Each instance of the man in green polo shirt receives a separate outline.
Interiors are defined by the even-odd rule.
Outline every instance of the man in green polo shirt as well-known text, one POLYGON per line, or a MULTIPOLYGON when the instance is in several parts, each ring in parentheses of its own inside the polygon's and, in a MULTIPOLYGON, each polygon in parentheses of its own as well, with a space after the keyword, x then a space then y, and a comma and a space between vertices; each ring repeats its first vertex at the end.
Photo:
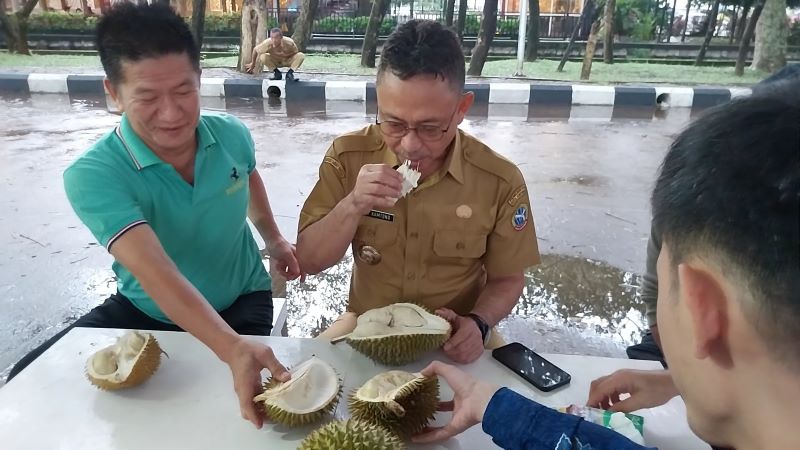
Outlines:
MULTIPOLYGON (((113 269, 118 278, 118 292, 70 326, 187 331, 199 339, 230 367, 243 416, 259 427, 263 421, 251 400, 260 387, 262 368, 285 380, 289 375, 267 346, 243 338, 241 334, 269 335, 272 321, 271 283, 246 219, 250 217, 284 275, 290 279, 300 276, 294 248, 282 237, 276 225, 262 180, 256 169, 254 144, 247 128, 231 115, 199 113, 200 54, 184 21, 166 6, 120 3, 98 22, 97 44, 106 75, 105 86, 123 114, 121 123, 79 158, 64 173, 65 192, 75 212, 103 246, 115 257, 113 269)), ((70 329, 66 329, 22 359, 12 371, 9 380, 70 329)))

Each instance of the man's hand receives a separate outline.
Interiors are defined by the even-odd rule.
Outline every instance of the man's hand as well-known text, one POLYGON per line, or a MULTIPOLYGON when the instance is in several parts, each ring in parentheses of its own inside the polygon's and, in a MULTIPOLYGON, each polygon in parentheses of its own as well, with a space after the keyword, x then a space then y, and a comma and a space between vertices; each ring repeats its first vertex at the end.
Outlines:
POLYGON ((412 442, 422 444, 442 441, 458 434, 481 421, 489 402, 499 387, 477 380, 454 366, 435 361, 421 371, 422 375, 430 377, 439 375, 448 383, 454 392, 454 400, 439 403, 438 411, 453 411, 453 415, 449 423, 443 427, 428 427, 419 435, 412 437, 412 442))
POLYGON ((253 74, 254 64, 252 61, 251 63, 249 63, 244 66, 245 70, 245 72, 253 74))
POLYGON ((277 270, 282 276, 288 280, 294 280, 302 275, 300 269, 296 256, 296 247, 288 242, 282 236, 271 240, 268 244, 268 252, 271 259, 275 261, 277 270))
POLYGON ((400 196, 403 179, 399 173, 386 164, 368 164, 361 167, 353 190, 348 196, 358 215, 364 215, 374 208, 391 208, 400 196))
POLYGON ((589 398, 586 405, 616 412, 631 412, 646 408, 656 407, 664 404, 674 397, 679 394, 667 370, 648 371, 624 369, 617 371, 610 375, 596 379, 591 383, 589 398), (630 394, 628 398, 622 399, 622 394, 630 394))
POLYGON ((484 348, 484 343, 479 329, 474 320, 468 317, 458 315, 452 310, 445 308, 436 309, 436 314, 448 321, 452 327, 452 332, 451 336, 443 346, 443 350, 448 357, 454 361, 461 364, 471 363, 479 358, 483 354, 484 348))
POLYGON ((262 387, 261 371, 265 368, 280 381, 287 381, 291 376, 286 369, 276 358, 270 347, 256 342, 241 338, 237 343, 233 345, 229 353, 223 360, 228 364, 232 374, 235 391, 239 399, 241 414, 243 418, 253 423, 257 428, 261 428, 263 424, 263 416, 259 413, 253 400, 255 396, 261 393, 262 387))

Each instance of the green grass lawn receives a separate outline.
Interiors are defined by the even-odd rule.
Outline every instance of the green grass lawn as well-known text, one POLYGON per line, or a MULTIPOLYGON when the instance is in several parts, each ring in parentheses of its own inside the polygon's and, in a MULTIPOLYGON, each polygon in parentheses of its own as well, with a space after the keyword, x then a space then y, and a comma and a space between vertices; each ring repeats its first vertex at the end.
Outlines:
MULTIPOLYGON (((732 67, 699 67, 679 65, 633 63, 619 63, 608 66, 600 61, 594 61, 590 82, 601 83, 666 83, 700 85, 752 85, 765 78, 767 74, 752 70, 746 70, 744 77, 735 77, 732 67)), ((98 56, 68 55, 14 55, 0 51, 0 70, 7 68, 21 69, 33 67, 45 68, 50 67, 66 68, 73 67, 85 69, 101 68, 98 56)), ((302 68, 303 71, 323 73, 368 75, 375 74, 374 69, 360 67, 360 56, 352 54, 309 54, 302 68)), ((563 72, 556 72, 558 61, 542 60, 534 63, 525 63, 524 72, 527 77, 537 79, 567 81, 579 81, 581 62, 568 62, 563 72)), ((483 73, 484 76, 511 77, 516 70, 516 61, 512 59, 486 62, 483 73)), ((205 58, 202 62, 203 67, 235 67, 237 60, 235 56, 205 58)))

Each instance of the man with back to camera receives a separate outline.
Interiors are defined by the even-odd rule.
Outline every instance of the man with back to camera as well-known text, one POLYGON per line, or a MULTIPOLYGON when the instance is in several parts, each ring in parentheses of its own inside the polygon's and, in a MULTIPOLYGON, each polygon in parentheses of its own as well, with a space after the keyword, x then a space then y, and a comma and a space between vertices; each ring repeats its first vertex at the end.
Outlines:
POLYGON ((397 27, 383 46, 376 82, 378 112, 375 125, 335 139, 320 167, 319 180, 301 210, 297 250, 303 273, 317 273, 337 263, 352 245, 354 263, 347 311, 320 337, 333 338, 352 332, 358 315, 368 310, 403 301, 418 303, 435 311, 451 322, 454 332, 442 349, 455 361, 463 363, 475 361, 485 349, 502 345, 502 339, 490 330, 516 306, 524 286, 524 270, 540 262, 529 197, 522 174, 514 164, 458 128, 473 102, 473 92, 464 92, 465 68, 463 53, 457 36, 437 22, 413 19, 397 27), (393 168, 404 163, 420 175, 419 184, 407 196, 400 196, 404 178, 393 168))
POLYGON ((247 339, 241 335, 269 335, 272 325, 271 282, 246 219, 252 220, 282 274, 291 280, 300 274, 293 247, 283 238, 276 225, 262 179, 256 169, 254 144, 248 128, 234 116, 199 112, 200 55, 187 24, 167 6, 120 3, 101 18, 97 27, 97 46, 106 75, 105 86, 122 113, 121 125, 101 138, 63 173, 67 198, 79 218, 113 256, 118 292, 21 360, 12 370, 9 380, 74 327, 189 331, 229 366, 243 417, 260 427, 263 420, 251 399, 261 390, 261 369, 266 368, 280 380, 290 376, 269 347, 247 339))

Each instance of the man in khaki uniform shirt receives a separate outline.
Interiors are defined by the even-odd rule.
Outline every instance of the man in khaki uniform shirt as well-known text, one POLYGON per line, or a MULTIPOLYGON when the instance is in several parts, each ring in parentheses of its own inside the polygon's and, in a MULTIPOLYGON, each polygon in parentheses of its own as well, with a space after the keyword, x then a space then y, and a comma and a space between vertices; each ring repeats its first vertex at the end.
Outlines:
POLYGON ((279 67, 289 67, 286 77, 287 81, 294 81, 294 70, 297 70, 303 62, 305 57, 303 53, 299 51, 295 43, 291 38, 283 36, 280 28, 273 28, 270 33, 270 37, 254 47, 251 57, 251 62, 244 67, 248 73, 260 74, 264 65, 269 70, 273 71, 272 80, 278 80, 283 79, 279 67))
POLYGON ((375 125, 335 139, 321 164, 318 181, 301 212, 297 250, 302 271, 315 274, 337 263, 351 245, 354 257, 348 312, 321 336, 332 338, 353 330, 356 314, 401 301, 416 302, 436 311, 452 323, 455 331, 443 350, 458 363, 477 360, 489 338, 489 330, 515 307, 524 286, 524 269, 540 262, 527 188, 519 168, 458 128, 473 101, 472 93, 464 93, 464 60, 456 35, 435 22, 413 20, 397 28, 384 47, 376 86, 379 113, 375 125), (406 196, 399 199, 402 177, 394 168, 407 160, 422 173, 419 185, 406 196))

